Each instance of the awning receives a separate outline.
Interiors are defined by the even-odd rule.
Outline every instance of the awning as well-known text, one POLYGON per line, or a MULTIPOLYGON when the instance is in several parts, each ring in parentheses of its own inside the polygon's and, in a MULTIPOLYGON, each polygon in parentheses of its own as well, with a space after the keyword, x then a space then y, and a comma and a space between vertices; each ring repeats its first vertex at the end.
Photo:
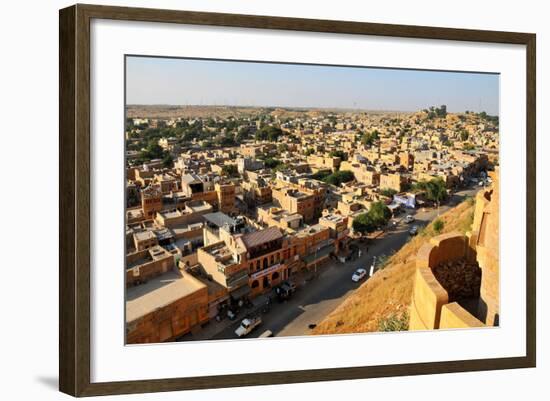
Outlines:
POLYGON ((323 247, 307 256, 306 256, 302 259, 307 263, 305 264, 310 264, 323 258, 327 256, 331 253, 334 252, 335 248, 333 244, 331 244, 323 247))
POLYGON ((234 300, 238 300, 248 295, 251 291, 250 287, 247 285, 245 285, 231 292, 230 295, 234 300))

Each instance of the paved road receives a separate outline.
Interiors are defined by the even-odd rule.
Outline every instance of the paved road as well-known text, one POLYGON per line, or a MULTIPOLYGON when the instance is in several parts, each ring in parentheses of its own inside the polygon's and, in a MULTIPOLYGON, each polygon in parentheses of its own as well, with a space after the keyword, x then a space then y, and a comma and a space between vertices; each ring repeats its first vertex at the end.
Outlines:
MULTIPOLYGON (((262 316, 263 322, 261 326, 246 337, 252 338, 257 337, 267 330, 271 330, 275 336, 295 336, 307 334, 309 330, 309 325, 318 323, 339 305, 363 283, 353 283, 351 277, 355 269, 362 267, 368 271, 374 256, 388 255, 400 249, 410 238, 408 232, 411 225, 400 222, 395 229, 374 240, 369 241, 368 252, 365 251, 365 245, 361 246, 361 257, 345 264, 332 260, 319 268, 317 278, 305 283, 293 296, 290 300, 280 303, 274 301, 270 312, 262 316)), ((448 203, 439 208, 439 214, 459 204, 466 196, 473 196, 480 188, 476 188, 458 192, 452 196, 448 203)), ((426 225, 438 215, 438 210, 429 209, 425 211, 417 210, 415 214, 415 224, 421 227, 426 225)), ((240 319, 212 338, 218 339, 227 339, 236 338, 234 331, 241 320, 240 319)))

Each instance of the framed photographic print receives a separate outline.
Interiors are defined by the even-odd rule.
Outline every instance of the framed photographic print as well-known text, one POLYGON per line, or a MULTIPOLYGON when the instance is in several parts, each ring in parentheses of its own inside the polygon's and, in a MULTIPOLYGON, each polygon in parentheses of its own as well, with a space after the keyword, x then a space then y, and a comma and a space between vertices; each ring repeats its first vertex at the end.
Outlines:
POLYGON ((76 396, 132 393, 534 367, 536 351, 535 278, 535 34, 85 5, 75 5, 60 11, 60 391, 76 396))

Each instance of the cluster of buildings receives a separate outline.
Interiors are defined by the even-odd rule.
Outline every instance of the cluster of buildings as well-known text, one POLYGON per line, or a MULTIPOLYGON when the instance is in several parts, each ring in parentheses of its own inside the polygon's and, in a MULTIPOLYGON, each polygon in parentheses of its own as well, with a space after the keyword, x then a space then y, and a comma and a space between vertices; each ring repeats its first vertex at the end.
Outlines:
MULTIPOLYGON (((438 177, 443 179, 449 189, 460 187, 498 161, 498 129, 475 114, 448 114, 446 118, 428 119, 425 113, 390 114, 342 113, 301 113, 290 118, 274 111, 269 117, 270 123, 282 129, 284 134, 275 142, 247 140, 233 147, 204 148, 194 141, 188 144, 171 137, 159 139, 158 144, 174 158, 173 166, 169 167, 161 160, 151 160, 141 164, 132 163, 134 152, 127 153, 126 264, 126 325, 127 343, 139 343, 171 341, 193 332, 232 306, 266 293, 286 280, 314 269, 332 256, 342 258, 349 254, 349 243, 353 236, 352 223, 356 216, 367 211, 373 202, 382 201, 391 206, 421 199, 420 195, 407 192, 413 183, 438 177), (328 184, 318 178, 344 170, 352 172, 355 179, 338 186, 328 184), (370 140, 364 135, 374 132, 377 136, 370 140)), ((165 120, 140 119, 133 124, 168 127, 178 124, 179 119, 165 120)), ((235 129, 235 133, 245 128, 252 132, 266 120, 258 117, 235 129)), ((134 128, 132 135, 134 143, 139 134, 134 128)))

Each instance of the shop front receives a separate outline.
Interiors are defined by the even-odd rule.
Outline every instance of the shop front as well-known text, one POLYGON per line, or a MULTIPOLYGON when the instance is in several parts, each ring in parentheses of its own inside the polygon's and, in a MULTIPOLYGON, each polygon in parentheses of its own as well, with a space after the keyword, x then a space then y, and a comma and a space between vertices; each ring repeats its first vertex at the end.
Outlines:
POLYGON ((288 278, 288 272, 285 264, 278 263, 251 274, 249 280, 249 285, 251 289, 251 297, 254 297, 270 290, 288 278))

